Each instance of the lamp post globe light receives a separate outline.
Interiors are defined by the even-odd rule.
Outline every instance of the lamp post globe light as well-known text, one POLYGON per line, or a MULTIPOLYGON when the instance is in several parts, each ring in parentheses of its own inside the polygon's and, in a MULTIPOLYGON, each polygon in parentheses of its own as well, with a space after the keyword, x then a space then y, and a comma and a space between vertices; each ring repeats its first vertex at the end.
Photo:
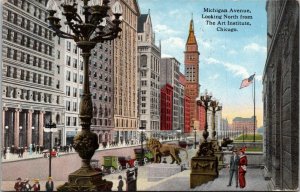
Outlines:
POLYGON ((110 8, 109 4, 109 0, 82 0, 83 7, 82 18, 77 12, 78 4, 73 0, 65 0, 59 7, 54 0, 49 0, 47 7, 49 14, 48 20, 50 25, 49 28, 53 30, 54 34, 62 38, 72 39, 76 42, 77 47, 81 49, 81 56, 83 57, 84 71, 84 76, 83 93, 81 97, 79 116, 81 122, 82 130, 74 138, 74 147, 76 151, 82 159, 82 165, 80 169, 69 175, 69 182, 64 184, 63 186, 58 187, 58 191, 110 191, 113 183, 102 179, 101 173, 92 169, 90 165, 90 161, 95 151, 99 147, 97 135, 91 132, 90 130, 93 108, 91 95, 89 87, 89 59, 91 54, 91 50, 95 47, 97 43, 102 43, 106 41, 110 41, 116 38, 121 30, 120 26, 122 10, 121 4, 117 1, 112 7, 112 11, 113 17, 109 18, 108 12, 110 8), (62 14, 66 20, 65 24, 71 29, 72 33, 66 33, 59 29, 61 28, 60 21, 61 19, 55 16, 56 10, 61 10, 62 14), (107 20, 111 20, 113 26, 109 27, 107 24, 107 20))

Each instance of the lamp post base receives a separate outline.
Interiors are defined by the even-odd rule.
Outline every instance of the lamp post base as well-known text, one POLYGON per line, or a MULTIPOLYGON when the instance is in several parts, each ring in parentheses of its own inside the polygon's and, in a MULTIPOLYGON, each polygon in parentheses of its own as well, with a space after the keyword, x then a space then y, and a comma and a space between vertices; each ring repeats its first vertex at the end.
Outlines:
POLYGON ((68 182, 62 185, 57 187, 57 191, 65 192, 70 191, 79 191, 77 192, 86 191, 111 191, 112 189, 113 183, 110 181, 103 180, 100 172, 92 170, 93 169, 86 169, 80 168, 80 169, 74 172, 69 175, 68 182))
POLYGON ((191 165, 190 184, 190 188, 194 188, 210 181, 212 181, 218 177, 218 161, 216 156, 204 156, 200 157, 193 157, 191 160, 191 165))

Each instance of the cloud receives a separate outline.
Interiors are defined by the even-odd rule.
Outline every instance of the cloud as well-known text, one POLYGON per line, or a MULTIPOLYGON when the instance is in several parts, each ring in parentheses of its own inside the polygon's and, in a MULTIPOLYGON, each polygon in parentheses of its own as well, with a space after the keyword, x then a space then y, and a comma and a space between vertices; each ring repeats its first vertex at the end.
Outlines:
POLYGON ((243 76, 241 77, 245 78, 249 77, 249 74, 246 68, 242 66, 234 64, 227 62, 226 63, 222 63, 225 68, 229 71, 231 72, 236 76, 243 76))
POLYGON ((180 33, 179 31, 176 31, 166 25, 158 24, 159 25, 155 25, 154 28, 155 33, 158 33, 168 35, 172 35, 180 33))
POLYGON ((174 57, 170 55, 165 53, 162 53, 161 57, 164 58, 171 58, 174 57))
POLYGON ((232 55, 236 55, 237 53, 238 52, 232 49, 228 51, 228 54, 232 55))
POLYGON ((260 52, 266 53, 267 52, 267 48, 264 46, 262 46, 256 43, 251 43, 249 44, 244 47, 244 51, 260 52))
POLYGON ((231 72, 236 76, 240 76, 244 78, 245 78, 249 77, 249 73, 246 68, 240 65, 235 64, 228 62, 221 61, 217 59, 211 57, 209 58, 204 58, 205 63, 208 64, 218 64, 223 66, 227 69, 226 70, 231 72))
POLYGON ((216 80, 219 76, 219 74, 214 74, 214 75, 209 77, 210 80, 216 80))
POLYGON ((260 82, 262 81, 262 75, 256 75, 255 79, 260 82))
POLYGON ((209 57, 211 58, 203 58, 206 63, 209 64, 216 64, 220 63, 220 61, 216 59, 209 57))
POLYGON ((162 48, 171 49, 184 50, 185 46, 185 42, 182 38, 176 37, 171 37, 165 40, 162 40, 162 48))

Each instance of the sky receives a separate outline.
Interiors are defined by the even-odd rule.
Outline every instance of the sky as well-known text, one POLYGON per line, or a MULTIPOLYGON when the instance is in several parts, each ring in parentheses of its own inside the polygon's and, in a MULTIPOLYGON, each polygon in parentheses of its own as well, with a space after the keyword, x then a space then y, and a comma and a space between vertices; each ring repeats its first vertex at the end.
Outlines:
POLYGON ((213 96, 221 102, 223 106, 222 117, 227 118, 230 124, 234 117, 252 117, 254 112, 253 101, 253 84, 243 89, 239 89, 242 80, 255 73, 256 101, 256 115, 258 123, 258 127, 262 126, 263 113, 262 96, 262 79, 267 53, 267 14, 265 8, 266 2, 262 0, 137 0, 142 14, 148 13, 149 8, 157 44, 161 39, 162 51, 162 57, 175 57, 181 64, 180 70, 184 74, 184 54, 186 41, 188 36, 189 24, 192 17, 194 21, 194 28, 200 54, 199 70, 200 92, 202 92, 206 89, 213 94, 213 96), (217 25, 218 21, 227 23, 229 21, 234 22, 238 21, 243 22, 250 22, 251 25, 217 25), (217 27, 230 28, 237 28, 236 32, 224 31, 217 31, 217 27), (251 12, 246 13, 228 12, 232 9, 247 9, 251 12), (212 12, 205 12, 205 8, 214 9, 212 11, 220 9, 228 11, 224 13, 212 12), (207 25, 207 20, 215 22, 215 25, 207 25), (245 19, 240 19, 240 15, 247 16, 252 16, 245 19), (208 17, 222 16, 221 20, 208 17), (228 19, 224 18, 224 14, 231 17, 233 19, 228 19), (234 19, 236 15, 239 19, 234 19))

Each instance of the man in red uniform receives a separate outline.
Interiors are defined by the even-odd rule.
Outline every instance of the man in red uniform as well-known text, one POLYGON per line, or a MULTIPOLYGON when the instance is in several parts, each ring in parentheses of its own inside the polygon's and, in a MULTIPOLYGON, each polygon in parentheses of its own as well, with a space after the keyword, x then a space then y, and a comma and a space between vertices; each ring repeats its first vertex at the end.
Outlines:
POLYGON ((247 166, 247 158, 245 154, 246 148, 247 147, 244 147, 240 149, 240 153, 239 166, 239 184, 240 188, 244 188, 246 186, 246 182, 245 177, 247 166))

